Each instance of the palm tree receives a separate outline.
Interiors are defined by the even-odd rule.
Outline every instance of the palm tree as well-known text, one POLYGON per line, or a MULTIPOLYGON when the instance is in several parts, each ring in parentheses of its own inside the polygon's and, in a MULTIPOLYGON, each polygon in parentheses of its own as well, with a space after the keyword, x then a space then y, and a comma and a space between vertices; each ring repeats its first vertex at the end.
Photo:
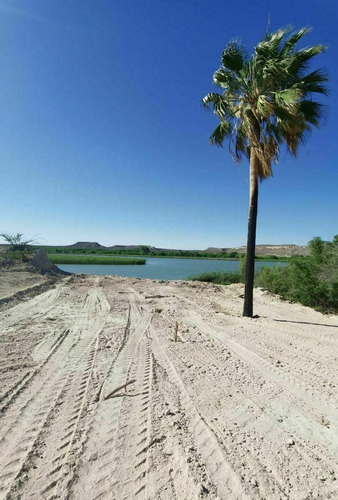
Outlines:
POLYGON ((296 157, 299 145, 304 144, 313 126, 318 127, 323 114, 323 106, 312 99, 313 94, 328 94, 325 84, 328 80, 322 70, 307 72, 309 63, 313 57, 325 51, 325 47, 320 44, 296 50, 297 43, 311 30, 307 27, 295 32, 289 27, 267 34, 258 44, 250 57, 239 43, 232 41, 223 50, 221 61, 222 65, 213 75, 213 82, 222 89, 222 93, 212 92, 206 95, 203 100, 204 107, 208 109, 211 105, 220 122, 209 138, 212 145, 222 146, 225 140, 229 140, 229 151, 236 164, 244 155, 249 159, 250 171, 249 210, 247 244, 246 275, 243 316, 253 317, 253 294, 255 247, 259 181, 272 176, 272 162, 277 163, 280 151, 280 146, 284 144, 289 152, 296 157))

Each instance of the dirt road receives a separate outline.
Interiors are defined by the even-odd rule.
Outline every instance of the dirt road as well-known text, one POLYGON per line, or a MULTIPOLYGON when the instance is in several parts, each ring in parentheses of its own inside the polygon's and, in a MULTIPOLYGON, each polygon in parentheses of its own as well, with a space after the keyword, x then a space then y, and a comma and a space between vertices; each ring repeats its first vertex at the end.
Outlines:
POLYGON ((290 304, 259 290, 255 292, 255 310, 259 319, 241 318, 242 290, 238 284, 227 287, 191 282, 165 282, 127 278, 71 276, 35 295, 2 304, 0 315, 1 380, 0 385, 0 499, 198 499, 338 499, 338 316, 325 316, 302 306, 290 304), (177 322, 178 342, 172 342, 177 322))

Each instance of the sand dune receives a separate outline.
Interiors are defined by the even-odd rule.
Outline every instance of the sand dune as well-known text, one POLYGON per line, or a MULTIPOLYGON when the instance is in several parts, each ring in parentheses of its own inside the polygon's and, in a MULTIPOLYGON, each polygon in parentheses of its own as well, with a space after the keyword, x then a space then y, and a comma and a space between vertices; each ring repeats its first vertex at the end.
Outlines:
POLYGON ((49 285, 47 279, 25 275, 25 284, 17 275, 11 284, 8 272, 1 293, 2 297, 11 294, 12 300, 2 302, 0 315, 1 369, 0 398, 0 498, 141 499, 338 499, 338 316, 326 316, 296 304, 290 304, 260 290, 255 290, 255 319, 241 318, 241 285, 227 287, 195 282, 171 282, 112 277, 73 276, 49 285), (172 342, 177 322, 178 342, 172 342))

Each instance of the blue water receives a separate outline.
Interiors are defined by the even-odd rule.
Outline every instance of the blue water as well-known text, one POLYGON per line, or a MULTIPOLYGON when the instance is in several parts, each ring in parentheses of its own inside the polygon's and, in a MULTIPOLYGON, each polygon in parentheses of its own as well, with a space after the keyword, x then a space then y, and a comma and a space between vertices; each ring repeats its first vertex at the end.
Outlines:
MULTIPOLYGON (((155 258, 146 258, 146 265, 80 265, 76 264, 68 265, 57 265, 61 269, 73 273, 80 273, 98 275, 108 275, 167 280, 183 280, 192 275, 212 271, 237 271, 239 268, 239 261, 227 261, 200 259, 191 259, 155 258)), ((263 262, 256 262, 256 269, 266 266, 286 265, 283 263, 261 261, 263 262)))

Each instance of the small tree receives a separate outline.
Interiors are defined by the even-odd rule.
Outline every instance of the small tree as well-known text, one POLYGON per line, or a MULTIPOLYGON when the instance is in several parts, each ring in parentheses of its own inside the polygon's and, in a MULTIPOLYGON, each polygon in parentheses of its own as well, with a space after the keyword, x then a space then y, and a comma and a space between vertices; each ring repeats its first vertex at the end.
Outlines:
POLYGON ((13 251, 23 251, 28 249, 30 244, 36 242, 35 238, 30 239, 28 240, 24 240, 23 237, 23 233, 20 233, 12 234, 4 232, 5 233, 0 233, 0 237, 2 237, 9 245, 10 243, 10 249, 13 251))

